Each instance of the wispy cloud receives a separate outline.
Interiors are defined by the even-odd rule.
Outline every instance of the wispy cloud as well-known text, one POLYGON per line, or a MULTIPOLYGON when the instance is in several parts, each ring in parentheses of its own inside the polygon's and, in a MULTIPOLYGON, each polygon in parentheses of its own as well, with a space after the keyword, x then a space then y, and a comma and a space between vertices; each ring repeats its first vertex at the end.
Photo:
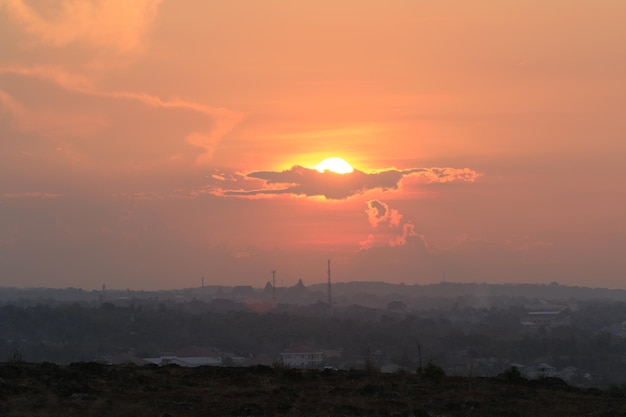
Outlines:
POLYGON ((401 232, 394 237, 389 241, 389 245, 393 247, 396 246, 402 246, 406 244, 408 238, 418 236, 415 230, 415 225, 411 223, 406 223, 402 225, 401 232))
MULTIPOLYGON (((189 131, 183 138, 185 142, 203 150, 197 161, 202 162, 209 161, 222 138, 244 117, 242 113, 224 108, 207 106, 199 103, 179 98, 166 99, 153 95, 141 92, 125 91, 108 91, 97 88, 87 77, 56 67, 44 66, 27 67, 23 66, 0 66, 0 77, 9 74, 40 80, 51 83, 66 91, 92 97, 108 100, 122 100, 138 103, 146 107, 170 110, 181 110, 201 115, 206 121, 205 125, 189 131)), ((57 108, 44 112, 40 110, 29 110, 13 96, 9 95, 6 91, 0 90, 0 105, 10 114, 22 131, 50 130, 51 126, 56 127, 60 122, 67 128, 66 117, 59 117, 63 111, 57 108)), ((92 116, 85 113, 82 117, 90 123, 76 123, 75 117, 82 116, 73 109, 73 126, 89 126, 91 130, 104 126, 102 115, 92 116)))
POLYGON ((91 134, 99 130, 108 124, 105 115, 92 112, 77 110, 71 111, 60 108, 54 108, 31 110, 20 102, 15 97, 0 89, 0 113, 4 113, 8 114, 13 122, 16 129, 22 132, 38 132, 45 136, 49 136, 49 132, 54 132, 54 135, 66 138, 79 137, 91 134))
POLYGON ((24 0, 0 0, 0 4, 5 12, 19 28, 47 46, 60 47, 75 43, 127 53, 137 50, 141 45, 145 35, 156 18, 159 5, 163 0, 125 0, 122 4, 117 0, 63 0, 41 3, 37 7, 24 0))
POLYGON ((375 246, 376 242, 376 239, 374 235, 370 233, 364 240, 359 241, 359 248, 362 250, 366 250, 370 249, 375 246))
POLYGON ((20 192, 18 193, 4 193, 0 194, 0 199, 48 199, 59 198, 63 196, 62 194, 45 192, 20 192))
MULTIPOLYGON (((445 183, 454 181, 473 182, 482 174, 467 168, 460 169, 452 168, 431 168, 391 169, 368 173, 356 170, 348 174, 338 174, 330 172, 319 173, 317 170, 294 165, 291 169, 282 171, 257 171, 248 173, 240 183, 241 189, 233 189, 217 188, 213 190, 213 194, 222 196, 247 197, 270 195, 320 196, 330 199, 343 199, 372 190, 397 190, 405 178, 416 177, 425 183, 445 183), (262 188, 246 189, 252 180, 256 185, 260 179, 262 188)), ((377 210, 377 216, 387 216, 387 213, 379 212, 383 207, 371 207, 370 210, 377 210)))

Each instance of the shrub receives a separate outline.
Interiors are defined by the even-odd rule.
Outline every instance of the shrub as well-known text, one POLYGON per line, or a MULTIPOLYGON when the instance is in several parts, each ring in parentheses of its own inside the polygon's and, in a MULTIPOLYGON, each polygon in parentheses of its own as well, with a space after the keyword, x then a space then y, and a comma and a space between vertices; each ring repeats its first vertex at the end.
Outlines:
POLYGON ((521 373, 519 369, 514 366, 512 366, 508 368, 508 369, 497 375, 497 379, 498 378, 507 382, 518 382, 525 381, 526 379, 521 373))
POLYGON ((445 371, 440 367, 432 362, 429 362, 425 367, 418 369, 417 373, 419 377, 434 380, 439 380, 445 377, 445 371))

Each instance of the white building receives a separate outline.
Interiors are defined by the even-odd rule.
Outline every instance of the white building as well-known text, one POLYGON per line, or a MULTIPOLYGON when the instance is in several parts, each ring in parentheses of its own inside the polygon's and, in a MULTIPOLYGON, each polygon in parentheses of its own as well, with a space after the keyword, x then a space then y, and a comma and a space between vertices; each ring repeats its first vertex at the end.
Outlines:
POLYGON ((322 366, 325 358, 324 352, 320 350, 316 350, 306 346, 299 346, 297 347, 285 350, 281 355, 282 363, 285 365, 297 368, 317 368, 322 366))

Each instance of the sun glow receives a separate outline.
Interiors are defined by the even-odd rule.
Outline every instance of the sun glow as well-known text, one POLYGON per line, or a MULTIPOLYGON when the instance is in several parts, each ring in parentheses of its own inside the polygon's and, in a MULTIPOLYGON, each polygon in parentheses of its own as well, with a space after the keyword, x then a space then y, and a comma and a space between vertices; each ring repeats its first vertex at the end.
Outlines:
POLYGON ((328 158, 319 163, 316 167, 317 171, 322 172, 329 171, 340 174, 345 174, 353 172, 353 167, 349 163, 342 159, 335 157, 331 157, 333 158, 328 158))

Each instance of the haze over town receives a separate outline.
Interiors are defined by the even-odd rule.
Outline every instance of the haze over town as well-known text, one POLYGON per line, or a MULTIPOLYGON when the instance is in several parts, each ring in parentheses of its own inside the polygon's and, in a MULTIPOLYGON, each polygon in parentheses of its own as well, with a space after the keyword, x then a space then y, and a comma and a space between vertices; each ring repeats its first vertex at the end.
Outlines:
POLYGON ((160 289, 218 285, 265 285, 276 269, 279 282, 292 287, 300 277, 307 284, 325 282, 327 258, 338 281, 378 281, 426 284, 443 281, 503 283, 546 283, 624 289, 625 253, 626 97, 626 2, 600 1, 501 2, 489 1, 408 2, 404 1, 226 2, 151 0, 114 1, 0 0, 0 287, 50 287, 160 289), (341 158, 354 171, 341 173, 319 163, 331 157, 341 158))

